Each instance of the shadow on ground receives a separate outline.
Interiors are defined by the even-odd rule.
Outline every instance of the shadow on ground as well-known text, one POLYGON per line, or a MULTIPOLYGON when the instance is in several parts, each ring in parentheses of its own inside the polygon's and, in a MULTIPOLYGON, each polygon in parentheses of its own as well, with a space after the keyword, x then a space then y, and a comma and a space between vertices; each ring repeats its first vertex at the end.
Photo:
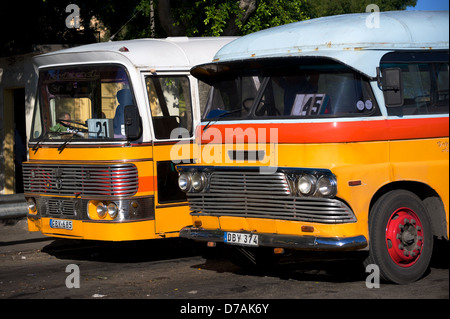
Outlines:
POLYGON ((126 242, 107 242, 63 239, 58 239, 43 248, 42 251, 59 259, 82 260, 115 263, 130 263, 147 262, 167 260, 201 255, 202 245, 182 238, 170 238, 168 239, 161 239, 126 242))
MULTIPOLYGON (((363 265, 368 252, 316 252, 290 251, 275 260, 270 260, 266 263, 260 261, 256 267, 250 266, 237 259, 229 253, 229 249, 219 245, 214 248, 207 248, 204 243, 198 243, 180 238, 163 239, 128 242, 106 242, 57 239, 45 247, 42 251, 59 259, 84 260, 113 263, 126 263, 155 262, 196 256, 204 259, 203 263, 193 265, 190 267, 223 273, 227 272, 241 275, 264 276, 276 277, 286 280, 340 282, 351 282, 365 280, 367 274, 363 265)), ((434 268, 449 269, 449 241, 435 240, 434 251, 430 266, 434 268)))

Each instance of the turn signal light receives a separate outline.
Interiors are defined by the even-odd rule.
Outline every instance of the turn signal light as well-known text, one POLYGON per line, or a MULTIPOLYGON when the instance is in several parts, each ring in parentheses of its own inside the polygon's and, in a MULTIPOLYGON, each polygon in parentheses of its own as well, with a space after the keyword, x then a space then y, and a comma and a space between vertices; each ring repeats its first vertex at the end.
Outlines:
POLYGON ((301 226, 301 231, 304 232, 314 232, 314 227, 312 226, 301 226))
POLYGON ((274 248, 274 254, 284 254, 285 250, 284 252, 284 248, 274 248))
POLYGON ((194 222, 194 227, 199 228, 202 226, 202 221, 201 220, 197 220, 195 221, 194 222))

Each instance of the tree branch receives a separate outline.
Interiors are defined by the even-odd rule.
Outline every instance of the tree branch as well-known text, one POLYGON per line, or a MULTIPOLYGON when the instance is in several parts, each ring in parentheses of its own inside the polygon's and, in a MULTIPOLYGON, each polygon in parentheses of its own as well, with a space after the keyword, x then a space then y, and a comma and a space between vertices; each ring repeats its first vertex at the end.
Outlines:
POLYGON ((239 8, 245 11, 243 13, 239 18, 237 16, 233 16, 228 22, 223 35, 228 36, 234 35, 238 35, 239 31, 239 28, 236 23, 237 19, 239 20, 241 24, 245 24, 245 23, 249 18, 252 13, 256 10, 256 1, 258 0, 240 0, 239 3, 239 8))
POLYGON ((175 20, 174 20, 172 15, 171 14, 171 5, 170 0, 160 0, 158 3, 158 10, 159 18, 161 25, 169 37, 170 36, 182 36, 186 35, 186 31, 183 27, 179 25, 175 25, 175 20))

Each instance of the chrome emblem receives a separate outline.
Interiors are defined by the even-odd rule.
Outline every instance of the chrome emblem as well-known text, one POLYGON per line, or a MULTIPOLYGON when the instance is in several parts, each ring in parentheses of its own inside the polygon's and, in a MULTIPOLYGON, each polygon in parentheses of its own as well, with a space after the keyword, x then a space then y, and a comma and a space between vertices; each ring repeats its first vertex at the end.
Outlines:
POLYGON ((64 206, 64 201, 62 200, 57 200, 56 205, 57 213, 59 214, 63 214, 64 206))
POLYGON ((63 180, 62 179, 58 177, 56 180, 55 185, 58 190, 62 189, 63 180))

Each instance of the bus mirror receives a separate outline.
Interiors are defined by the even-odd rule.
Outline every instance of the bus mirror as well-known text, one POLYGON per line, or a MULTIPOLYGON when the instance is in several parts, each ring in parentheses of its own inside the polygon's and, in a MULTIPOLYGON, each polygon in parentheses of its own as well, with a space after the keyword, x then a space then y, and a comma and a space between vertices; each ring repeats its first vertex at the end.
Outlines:
POLYGON ((128 140, 136 140, 141 137, 142 131, 142 123, 138 108, 136 105, 127 105, 124 109, 124 118, 125 130, 126 136, 128 140))
POLYGON ((398 107, 403 106, 404 101, 403 98, 403 92, 401 76, 401 68, 387 68, 382 71, 381 84, 384 96, 385 102, 386 107, 398 107))

